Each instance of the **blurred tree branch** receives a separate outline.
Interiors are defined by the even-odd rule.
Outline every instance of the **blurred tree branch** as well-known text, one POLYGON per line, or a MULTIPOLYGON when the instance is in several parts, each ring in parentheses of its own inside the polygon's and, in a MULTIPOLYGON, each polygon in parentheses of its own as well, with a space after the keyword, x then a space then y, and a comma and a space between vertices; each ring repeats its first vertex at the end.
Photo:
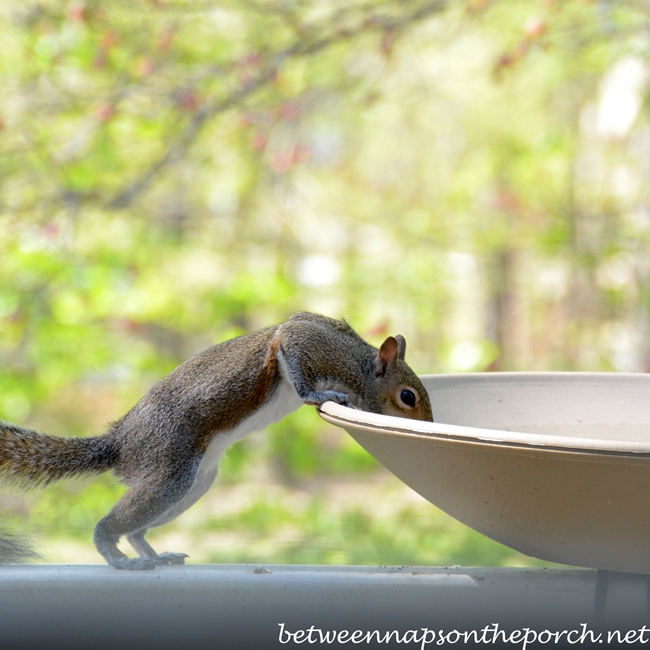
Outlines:
MULTIPOLYGON (((391 34, 391 40, 408 27, 447 8, 449 0, 429 0, 421 3, 405 3, 406 11, 393 15, 388 11, 380 11, 372 4, 358 12, 350 26, 342 27, 341 23, 347 19, 347 14, 352 12, 350 8, 341 11, 322 25, 301 28, 305 31, 290 45, 271 55, 266 55, 266 64, 261 67, 256 77, 246 81, 226 98, 206 103, 194 115, 178 136, 167 148, 163 155, 117 194, 106 206, 112 209, 128 208, 140 193, 144 191, 161 171, 182 157, 196 139, 205 123, 217 115, 239 104, 275 77, 281 67, 287 60, 312 56, 332 46, 370 32, 382 31, 391 34)), ((402 5, 386 3, 385 8, 392 10, 402 5)))

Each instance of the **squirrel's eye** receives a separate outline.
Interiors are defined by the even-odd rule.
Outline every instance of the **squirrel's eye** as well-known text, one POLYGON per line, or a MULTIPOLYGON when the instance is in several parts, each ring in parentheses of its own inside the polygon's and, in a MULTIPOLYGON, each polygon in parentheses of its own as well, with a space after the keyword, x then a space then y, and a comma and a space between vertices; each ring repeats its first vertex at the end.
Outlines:
POLYGON ((416 404, 416 397, 413 391, 407 389, 403 389, 400 393, 400 399, 403 404, 411 408, 414 408, 416 404))

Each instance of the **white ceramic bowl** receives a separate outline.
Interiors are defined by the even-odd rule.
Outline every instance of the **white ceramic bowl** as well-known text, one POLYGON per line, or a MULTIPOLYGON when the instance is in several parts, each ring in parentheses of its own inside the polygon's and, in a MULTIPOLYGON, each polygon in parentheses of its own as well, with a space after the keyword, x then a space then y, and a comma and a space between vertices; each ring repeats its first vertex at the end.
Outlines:
POLYGON ((347 430, 362 446, 394 474, 429 501, 472 528, 523 553, 549 561, 594 568, 650 574, 650 375, 603 373, 478 373, 474 374, 425 376, 421 378, 430 395, 435 423, 428 423, 362 412, 328 402, 319 411, 324 419, 347 430))

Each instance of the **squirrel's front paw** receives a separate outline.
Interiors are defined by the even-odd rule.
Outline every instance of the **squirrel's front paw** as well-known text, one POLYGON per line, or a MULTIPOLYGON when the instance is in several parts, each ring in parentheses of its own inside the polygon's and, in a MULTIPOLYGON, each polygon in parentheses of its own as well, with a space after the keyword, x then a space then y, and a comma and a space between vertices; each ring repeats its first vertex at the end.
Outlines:
POLYGON ((346 394, 334 391, 324 391, 322 395, 326 396, 326 401, 332 401, 338 404, 348 407, 352 407, 348 397, 346 394))
POLYGON ((302 398, 304 399, 304 403, 308 405, 319 406, 327 401, 332 401, 338 404, 349 407, 353 407, 347 395, 343 393, 331 390, 323 390, 325 391, 312 392, 302 398))

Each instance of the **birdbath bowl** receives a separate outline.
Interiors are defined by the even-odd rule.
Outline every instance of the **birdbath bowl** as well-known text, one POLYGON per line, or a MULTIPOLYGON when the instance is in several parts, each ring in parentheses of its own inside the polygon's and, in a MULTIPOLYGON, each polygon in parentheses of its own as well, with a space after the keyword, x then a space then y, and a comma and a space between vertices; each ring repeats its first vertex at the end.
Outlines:
POLYGON ((430 396, 435 422, 429 423, 367 413, 327 402, 320 409, 321 418, 346 430, 382 464, 419 494, 452 516, 481 533, 520 552, 548 561, 606 570, 650 574, 650 375, 605 373, 480 373, 421 377, 430 396))

